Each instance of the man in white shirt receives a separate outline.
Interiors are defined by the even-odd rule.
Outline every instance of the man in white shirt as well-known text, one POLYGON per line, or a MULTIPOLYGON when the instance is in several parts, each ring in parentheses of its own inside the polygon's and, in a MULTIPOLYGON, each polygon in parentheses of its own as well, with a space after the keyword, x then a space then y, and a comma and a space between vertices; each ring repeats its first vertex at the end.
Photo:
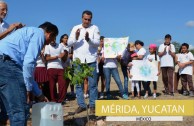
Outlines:
MULTIPOLYGON (((77 57, 78 58, 81 60, 81 63, 88 63, 89 66, 95 68, 93 72, 93 77, 88 77, 89 83, 89 99, 90 97, 89 103, 90 111, 91 113, 95 113, 95 100, 97 100, 97 96, 98 92, 97 87, 97 76, 96 67, 97 53, 97 49, 99 45, 100 41, 100 35, 98 27, 92 24, 91 25, 92 16, 92 12, 87 10, 82 13, 82 24, 74 26, 71 32, 68 42, 68 46, 73 46, 73 59, 74 61, 77 57)), ((84 101, 83 84, 79 85, 78 83, 76 86, 76 91, 78 106, 79 106, 75 113, 79 113, 86 110, 86 105, 84 101)))
POLYGON ((168 94, 172 96, 174 96, 173 91, 173 79, 174 65, 175 49, 174 45, 170 43, 171 41, 171 35, 167 34, 165 37, 165 42, 159 46, 158 53, 158 54, 160 58, 162 74, 162 78, 164 85, 165 90, 164 94, 168 94))
POLYGON ((7 7, 8 9, 7 4, 5 1, 1 0, 0 1, 0 40, 4 38, 5 37, 14 30, 18 29, 19 28, 23 27, 24 26, 20 23, 15 23, 10 25, 3 20, 6 16, 7 14, 7 7))
POLYGON ((45 52, 44 52, 46 57, 47 63, 48 74, 49 82, 50 91, 51 101, 54 102, 63 103, 66 95, 66 90, 65 90, 67 85, 65 79, 63 78, 64 70, 63 68, 61 59, 64 55, 64 49, 62 45, 54 42, 53 42, 48 45, 47 44, 45 48, 45 52), (58 85, 59 93, 57 98, 56 93, 57 95, 56 84, 58 81, 58 85))

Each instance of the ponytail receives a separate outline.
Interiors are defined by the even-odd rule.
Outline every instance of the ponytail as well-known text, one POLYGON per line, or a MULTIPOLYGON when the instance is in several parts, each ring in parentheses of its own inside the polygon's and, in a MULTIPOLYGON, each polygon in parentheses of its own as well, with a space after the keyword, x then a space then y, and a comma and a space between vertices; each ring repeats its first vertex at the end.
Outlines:
POLYGON ((157 61, 157 52, 155 50, 155 61, 157 61))

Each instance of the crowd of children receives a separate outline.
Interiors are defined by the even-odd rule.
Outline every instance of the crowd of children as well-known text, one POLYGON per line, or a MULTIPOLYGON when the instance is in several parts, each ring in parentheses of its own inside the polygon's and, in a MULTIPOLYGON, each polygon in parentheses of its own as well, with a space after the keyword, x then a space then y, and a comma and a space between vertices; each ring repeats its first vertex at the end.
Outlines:
MULTIPOLYGON (((158 64, 158 77, 162 72, 162 78, 164 85, 164 95, 169 95, 174 96, 174 93, 178 93, 178 81, 180 77, 182 85, 182 94, 185 95, 194 96, 193 89, 192 74, 193 76, 193 54, 189 50, 189 46, 186 42, 182 44, 178 54, 175 55, 175 48, 171 41, 171 37, 168 33, 165 37, 165 42, 159 46, 158 53, 157 52, 157 44, 149 44, 149 54, 147 54, 142 41, 138 40, 134 43, 130 42, 124 51, 122 55, 120 55, 115 58, 104 58, 104 36, 100 36, 100 44, 97 51, 97 71, 98 75, 97 84, 101 76, 101 88, 99 91, 99 100, 104 98, 108 99, 112 99, 110 81, 111 83, 111 77, 113 77, 117 85, 122 98, 127 100, 129 95, 128 87, 129 79, 133 76, 130 72, 131 67, 133 67, 132 61, 135 60, 147 60, 151 62, 156 61, 158 64), (119 75, 118 68, 120 62, 122 72, 124 77, 124 83, 123 85, 119 75), (187 83, 189 87, 189 91, 187 90, 187 83), (105 94, 104 89, 106 89, 106 98, 105 94), (174 61, 176 65, 174 66, 174 61)), ((56 44, 46 46, 45 48, 54 47, 55 50, 50 49, 47 53, 43 50, 37 62, 35 73, 35 79, 39 84, 46 96, 50 98, 51 93, 51 101, 62 102, 63 104, 66 97, 67 89, 70 82, 62 77, 62 73, 66 67, 71 65, 71 60, 73 56, 72 48, 68 47, 67 42, 69 35, 65 34, 61 36, 60 40, 62 47, 56 44), (55 72, 60 75, 49 75, 53 72, 49 72, 51 63, 58 63, 55 67, 60 67, 61 72, 55 72), (68 56, 66 58, 61 60, 57 57, 58 61, 56 61, 55 57, 63 54, 68 56), (42 73, 46 73, 46 65, 47 67, 48 77, 44 76, 47 74, 39 74, 42 73), (56 90, 55 85, 58 80, 58 87, 59 91, 56 90), (47 90, 49 85, 50 89, 50 93, 48 93, 48 90, 46 92, 45 87, 47 90), (58 53, 54 55, 54 51, 55 53, 58 48, 58 53), (59 98, 57 98, 57 92, 59 98), (59 99, 59 101, 56 100, 59 99)), ((139 81, 133 80, 130 82, 131 86, 131 98, 135 98, 135 90, 136 88, 138 98, 141 98, 141 84, 143 85, 144 93, 144 99, 148 98, 148 96, 152 94, 154 100, 157 96, 157 82, 153 80, 153 93, 151 93, 150 84, 152 83, 149 81, 139 81)), ((84 97, 87 98, 89 97, 88 90, 88 82, 87 77, 84 82, 84 97)), ((71 85, 71 94, 75 95, 74 92, 74 87, 75 86, 71 85)))

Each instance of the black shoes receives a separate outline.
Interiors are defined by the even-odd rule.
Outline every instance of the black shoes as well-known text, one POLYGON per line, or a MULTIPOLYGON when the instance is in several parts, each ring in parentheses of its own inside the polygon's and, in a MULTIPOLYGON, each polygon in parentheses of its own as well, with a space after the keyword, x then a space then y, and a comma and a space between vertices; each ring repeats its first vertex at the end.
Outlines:
POLYGON ((86 108, 79 107, 75 110, 75 114, 82 113, 80 112, 86 111, 86 108))
POLYGON ((183 91, 183 95, 186 96, 190 95, 189 94, 189 92, 187 91, 183 91))

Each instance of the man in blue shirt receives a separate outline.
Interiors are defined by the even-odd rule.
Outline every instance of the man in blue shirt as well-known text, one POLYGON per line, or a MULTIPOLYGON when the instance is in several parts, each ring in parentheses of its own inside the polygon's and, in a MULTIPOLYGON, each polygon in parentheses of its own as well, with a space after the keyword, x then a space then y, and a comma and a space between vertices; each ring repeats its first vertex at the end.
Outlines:
POLYGON ((25 27, 18 30, 13 33, 0 41, 0 70, 1 68, 0 77, 0 96, 5 106, 8 113, 11 125, 16 126, 27 126, 27 121, 29 114, 29 109, 28 105, 29 99, 30 94, 33 92, 35 96, 37 96, 40 101, 48 101, 46 97, 42 93, 37 84, 34 80, 33 77, 34 68, 36 63, 37 58, 39 55, 44 44, 48 44, 56 39, 56 37, 58 34, 58 27, 49 22, 45 22, 38 27, 40 28, 30 27, 25 27))

